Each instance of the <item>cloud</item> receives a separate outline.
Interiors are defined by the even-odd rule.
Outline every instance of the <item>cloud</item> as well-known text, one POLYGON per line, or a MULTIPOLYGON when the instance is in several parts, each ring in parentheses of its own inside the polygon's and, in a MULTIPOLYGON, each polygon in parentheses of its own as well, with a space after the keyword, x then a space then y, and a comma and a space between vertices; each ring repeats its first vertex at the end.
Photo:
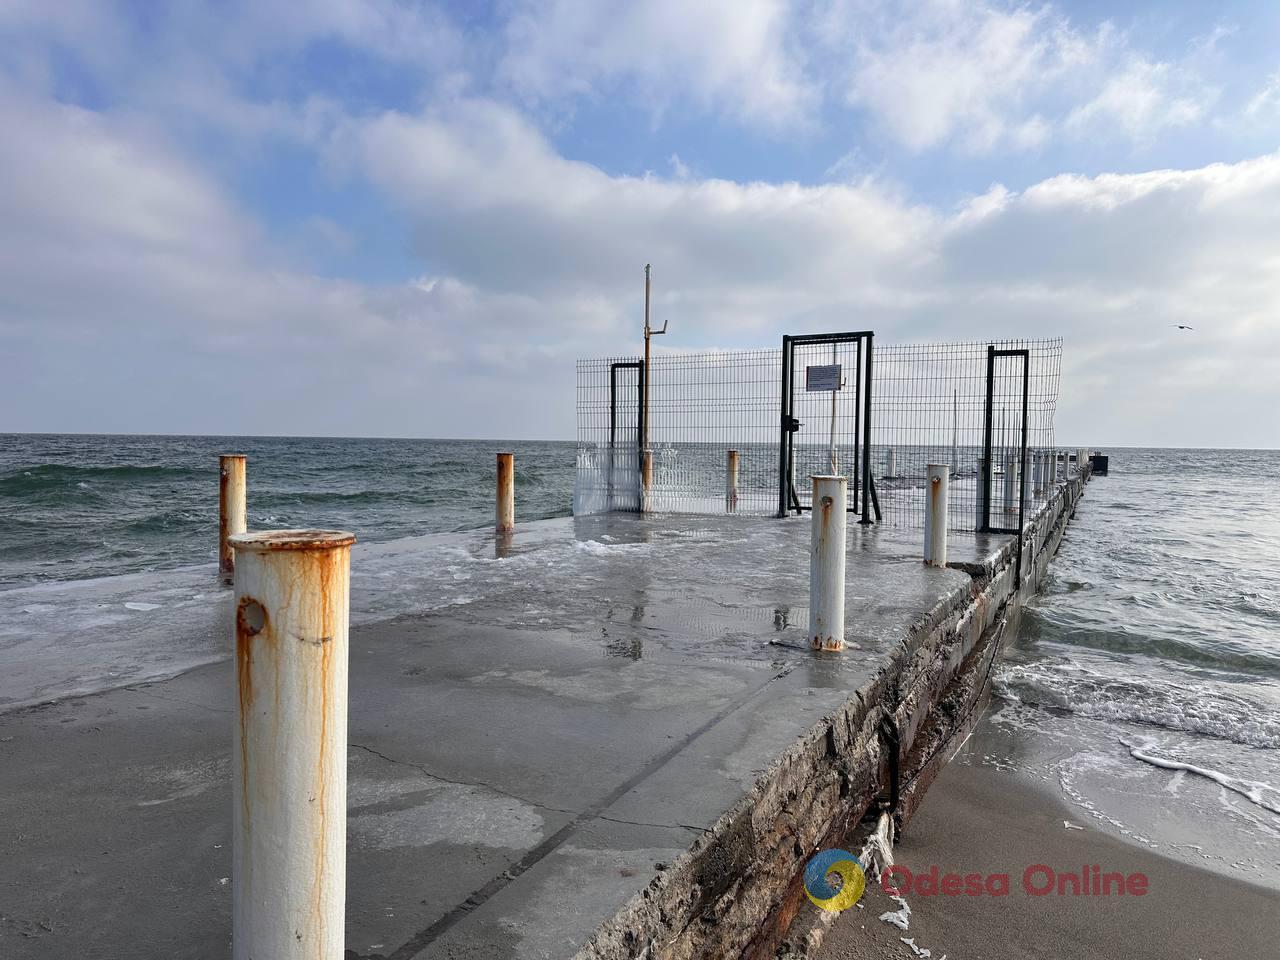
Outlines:
POLYGON ((1001 149, 1036 150, 1063 131, 1078 135, 1091 131, 1145 141, 1166 128, 1192 123, 1204 116, 1216 93, 1204 85, 1196 69, 1222 34, 1192 43, 1181 61, 1158 61, 1134 47, 1131 37, 1107 21, 1091 31, 1077 26, 1052 5, 1036 6, 950 0, 927 0, 904 13, 900 7, 871 0, 834 0, 824 18, 826 42, 834 57, 846 56, 845 99, 849 105, 866 111, 897 142, 915 153, 951 144, 972 155, 1001 149))
POLYGON ((1256 122, 1268 122, 1280 117, 1280 69, 1267 77, 1262 87, 1249 99, 1244 108, 1243 113, 1248 120, 1256 122))
POLYGON ((1154 63, 1135 56, 1123 70, 1108 79, 1095 98, 1071 110, 1065 121, 1066 128, 1073 133, 1082 134, 1098 130, 1113 131, 1134 141, 1148 140, 1165 129, 1193 124, 1203 118, 1217 93, 1198 78, 1168 63, 1154 63))
POLYGON ((638 330, 641 266, 655 263, 656 317, 671 320, 672 346, 774 344, 782 332, 871 327, 886 341, 1066 335, 1068 373, 1060 425, 1065 436, 1091 441, 1280 442, 1274 428, 1238 415, 1275 399, 1280 327, 1271 311, 1280 291, 1280 155, 1194 169, 1092 177, 1057 176, 1018 191, 998 186, 954 209, 917 203, 875 178, 813 186, 691 177, 617 176, 563 156, 526 118, 509 106, 467 97, 414 112, 345 115, 314 133, 314 147, 347 176, 371 183, 410 218, 423 276, 405 283, 378 285, 319 277, 297 269, 209 174, 149 128, 116 117, 10 92, 0 99, 0 119, 13 134, 0 143, 0 209, 9 225, 0 250, 0 351, 12 359, 0 392, 14 428, 564 436, 572 433, 572 359, 624 350, 638 330), (1175 334, 1179 322, 1197 327, 1194 338, 1175 334))
POLYGON ((497 69, 498 76, 525 104, 546 105, 576 98, 628 97, 655 116, 674 106, 689 103, 704 111, 722 112, 752 126, 770 130, 791 130, 810 123, 821 91, 806 72, 802 55, 794 43, 795 11, 783 0, 648 0, 644 3, 610 2, 583 4, 574 0, 517 0, 505 29, 505 50, 497 69))

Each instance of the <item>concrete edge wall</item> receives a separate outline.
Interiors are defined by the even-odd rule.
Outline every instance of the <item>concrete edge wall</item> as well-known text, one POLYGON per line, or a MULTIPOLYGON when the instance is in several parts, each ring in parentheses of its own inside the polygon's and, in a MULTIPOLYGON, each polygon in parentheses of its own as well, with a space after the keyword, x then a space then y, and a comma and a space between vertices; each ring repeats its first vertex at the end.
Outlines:
POLYGON ((816 850, 843 845, 865 817, 889 809, 900 831, 921 803, 926 789, 974 724, 1006 631, 1024 602, 1036 593, 1088 480, 1087 474, 1061 483, 1053 496, 1031 517, 1023 536, 1022 582, 1015 586, 1016 540, 1011 540, 979 564, 955 565, 972 576, 969 587, 961 587, 919 618, 901 649, 876 676, 792 745, 758 778, 752 789, 672 864, 598 929, 574 960, 684 960, 738 957, 753 960, 781 955, 804 956, 820 943, 819 911, 790 936, 791 925, 806 901, 801 880, 805 863, 816 850))

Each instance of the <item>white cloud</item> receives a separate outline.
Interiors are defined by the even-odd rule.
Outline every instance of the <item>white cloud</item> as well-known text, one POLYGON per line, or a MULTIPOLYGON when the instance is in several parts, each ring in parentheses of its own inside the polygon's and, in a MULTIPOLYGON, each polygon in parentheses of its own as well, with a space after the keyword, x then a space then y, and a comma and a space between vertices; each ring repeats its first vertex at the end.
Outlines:
POLYGON ((1066 118, 1065 126, 1074 133, 1085 133, 1099 130, 1117 132, 1135 141, 1147 140, 1164 129, 1189 125, 1203 118, 1217 93, 1197 77, 1168 63, 1154 63, 1135 56, 1122 71, 1111 76, 1094 99, 1073 109, 1066 118))
POLYGON ((951 144, 969 153, 1040 148, 1064 127, 1072 133, 1099 132, 1145 141, 1165 128, 1189 124, 1203 117, 1216 95, 1196 71, 1223 33, 1190 43, 1183 59, 1171 62, 1155 59, 1134 46, 1133 39, 1108 22, 1090 30, 1073 23, 1055 7, 952 0, 927 0, 905 12, 897 5, 885 5, 876 0, 833 0, 824 21, 826 42, 836 57, 847 56, 846 102, 868 112, 895 141, 916 152, 951 144))
POLYGON ((874 328, 886 341, 1064 334, 1069 370, 1061 424, 1065 435, 1101 441, 1280 443, 1274 426, 1241 418, 1240 411, 1275 402, 1280 336, 1280 155, 1196 169, 1094 177, 1056 176, 1018 192, 997 186, 955 211, 918 205, 875 180, 815 186, 615 175, 563 157, 518 112, 485 100, 460 100, 420 112, 346 118, 322 134, 322 149, 352 177, 366 177, 411 218, 424 277, 385 287, 317 277, 289 267, 243 211, 194 164, 143 127, 43 99, 8 95, 0 100, 0 118, 15 135, 0 142, 0 211, 11 226, 0 242, 0 353, 15 359, 0 380, 0 399, 18 428, 567 435, 572 425, 572 357, 622 350, 635 339, 642 263, 655 262, 658 316, 672 319, 672 345, 775 343, 780 333, 853 326, 874 328), (1174 334, 1179 322, 1196 326, 1195 337, 1174 334))
POLYGON ((646 0, 643 4, 619 1, 583 4, 577 0, 517 0, 506 28, 506 50, 498 71, 517 97, 528 103, 548 103, 579 97, 599 98, 624 92, 655 116, 676 104, 690 103, 701 109, 727 113, 747 123, 769 129, 793 129, 810 123, 820 92, 806 74, 802 57, 793 41, 794 13, 783 0, 646 0))
POLYGON ((1246 118, 1250 120, 1263 122, 1280 118, 1280 69, 1267 77, 1261 89, 1249 99, 1243 111, 1246 118))

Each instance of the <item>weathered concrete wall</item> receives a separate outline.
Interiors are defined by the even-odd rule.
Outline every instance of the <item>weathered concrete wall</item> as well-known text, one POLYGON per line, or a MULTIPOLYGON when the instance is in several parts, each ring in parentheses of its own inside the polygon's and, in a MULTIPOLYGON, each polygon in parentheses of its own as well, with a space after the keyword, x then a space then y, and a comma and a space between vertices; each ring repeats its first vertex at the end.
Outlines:
POLYGON ((802 956, 817 941, 808 930, 788 932, 805 899, 801 879, 806 861, 818 849, 846 845, 862 820, 888 810, 898 831, 909 822, 933 779, 973 726, 1005 633, 1024 601, 1035 594, 1084 488, 1086 478, 1072 478, 1034 515, 1024 535, 1021 580, 1017 583, 1015 539, 978 564, 955 565, 972 576, 969 589, 959 589, 922 614, 898 652, 837 711, 822 720, 763 772, 748 795, 722 816, 712 829, 605 923, 577 955, 578 960, 621 958, 688 960, 699 958, 802 956))

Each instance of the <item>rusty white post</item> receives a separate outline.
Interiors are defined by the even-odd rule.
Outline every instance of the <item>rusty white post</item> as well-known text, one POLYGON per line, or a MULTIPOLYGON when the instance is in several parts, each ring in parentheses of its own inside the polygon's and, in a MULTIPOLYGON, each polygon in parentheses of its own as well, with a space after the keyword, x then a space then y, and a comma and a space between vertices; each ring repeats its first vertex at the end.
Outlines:
POLYGON ((847 478, 843 476, 812 476, 812 506, 809 638, 813 649, 840 651, 844 644, 845 572, 846 566, 847 478))
POLYGON ((496 532, 501 533, 509 533, 514 531, 514 454, 509 452, 499 452, 497 456, 496 523, 496 532))
POLYGON ((886 472, 884 477, 891 479, 897 477, 896 456, 896 447, 889 447, 887 453, 886 472))
POLYGON ((220 577, 224 583, 230 584, 234 581, 235 553, 229 542, 230 537, 246 532, 247 526, 246 486, 246 456, 242 454, 220 454, 219 563, 220 577))
POLYGON ((1024 500, 1029 503, 1033 500, 1033 495, 1031 486, 1032 476, 1031 463, 1027 462, 1025 470, 1022 458, 1019 454, 1018 459, 1018 468, 1020 481, 1024 500))
POLYGON ((641 512, 649 512, 651 508, 651 493, 653 458, 653 450, 645 449, 642 453, 641 484, 641 512))
POLYGON ((975 500, 975 518, 974 527, 975 531, 982 531, 986 512, 986 501, 989 494, 989 486, 987 474, 989 467, 989 462, 980 452, 977 458, 976 493, 975 500))
POLYGON ((240 534, 231 539, 237 554, 235 648, 238 727, 233 738, 233 960, 342 960, 344 949, 347 769, 348 625, 351 533, 337 531, 281 530, 240 534))
POLYGON ((1017 497, 1016 479, 1017 475, 1017 461, 1012 453, 1007 453, 1003 458, 1003 491, 1004 513, 1016 513, 1017 497))
POLYGON ((1043 466, 1044 460, 1044 456, 1042 452, 1038 450, 1032 453, 1033 490, 1033 494, 1038 497, 1044 490, 1044 471, 1043 466))
POLYGON ((945 567, 947 562, 947 539, 949 496, 949 484, 950 466, 945 464, 927 464, 926 517, 924 547, 924 562, 929 566, 945 567))
POLYGON ((731 449, 727 451, 726 468, 726 512, 736 512, 738 501, 739 451, 731 449))

